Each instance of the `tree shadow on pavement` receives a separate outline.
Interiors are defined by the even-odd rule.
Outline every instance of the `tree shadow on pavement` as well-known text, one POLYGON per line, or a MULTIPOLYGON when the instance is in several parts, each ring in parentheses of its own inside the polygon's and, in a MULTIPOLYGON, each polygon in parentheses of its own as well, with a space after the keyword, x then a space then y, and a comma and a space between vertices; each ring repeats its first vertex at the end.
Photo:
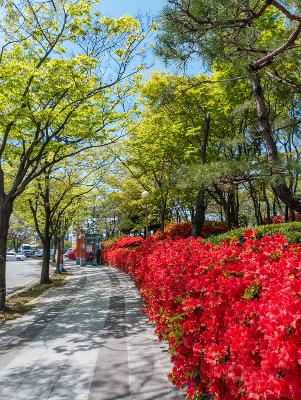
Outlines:
POLYGON ((143 315, 140 297, 127 275, 108 267, 86 267, 83 275, 78 274, 73 284, 55 292, 45 299, 45 304, 17 326, 0 333, 0 398, 35 400, 49 399, 56 400, 129 400, 184 399, 183 394, 176 392, 168 381, 166 375, 170 366, 168 353, 163 354, 158 342, 154 339, 151 328, 143 315))

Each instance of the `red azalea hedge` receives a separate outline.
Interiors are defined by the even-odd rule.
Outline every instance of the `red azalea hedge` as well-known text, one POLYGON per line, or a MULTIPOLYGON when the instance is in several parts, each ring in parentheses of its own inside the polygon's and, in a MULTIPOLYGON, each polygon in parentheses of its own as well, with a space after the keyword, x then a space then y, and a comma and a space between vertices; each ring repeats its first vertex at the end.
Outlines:
MULTIPOLYGON (((170 237, 174 238, 177 237, 188 238, 191 234, 192 226, 191 222, 183 222, 179 223, 170 223, 165 226, 164 230, 164 234, 160 231, 156 232, 153 236, 155 240, 165 239, 166 237, 170 237)), ((206 237, 210 235, 215 235, 219 234, 224 233, 228 230, 227 226, 224 222, 216 221, 205 221, 203 227, 202 236, 206 237)))
MULTIPOLYGON (((285 222, 285 216, 283 215, 276 215, 272 217, 272 221, 270 221, 274 224, 283 223, 285 222)), ((289 215, 289 221, 301 221, 301 214, 299 213, 295 213, 295 215, 289 215)), ((265 223, 263 224, 269 224, 269 222, 268 218, 264 218, 263 222, 265 223)))
POLYGON ((113 250, 114 249, 130 247, 134 247, 139 246, 144 239, 141 237, 126 236, 124 237, 116 237, 111 239, 105 240, 102 244, 102 249, 106 250, 107 249, 113 250))
MULTIPOLYGON (((70 260, 75 261, 77 256, 76 253, 76 249, 73 249, 73 250, 67 253, 67 258, 70 260)), ((88 252, 86 256, 87 260, 87 261, 91 261, 92 260, 94 256, 93 252, 88 252)))
POLYGON ((223 242, 220 247, 191 238, 168 238, 162 241, 151 238, 140 243, 139 247, 109 248, 102 253, 105 263, 118 267, 130 274, 139 288, 145 302, 145 310, 150 320, 156 324, 156 331, 160 339, 168 341, 172 356, 173 368, 170 378, 177 387, 187 386, 187 398, 200 399, 204 393, 212 393, 214 399, 232 400, 236 399, 301 400, 301 288, 300 279, 301 245, 289 245, 284 237, 278 234, 257 239, 255 230, 245 231, 244 244, 223 242))
POLYGON ((68 252, 67 255, 68 259, 71 260, 75 261, 76 259, 76 249, 72 249, 74 250, 68 252))

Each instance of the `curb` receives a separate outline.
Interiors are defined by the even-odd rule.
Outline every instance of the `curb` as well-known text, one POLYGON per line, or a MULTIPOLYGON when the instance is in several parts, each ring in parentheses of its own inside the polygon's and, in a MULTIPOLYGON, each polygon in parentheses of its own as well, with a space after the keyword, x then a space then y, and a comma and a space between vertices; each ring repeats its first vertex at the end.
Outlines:
MULTIPOLYGON (((36 280, 26 285, 21 288, 17 289, 12 289, 12 291, 6 295, 6 297, 7 299, 15 295, 21 294, 22 293, 27 290, 39 285, 39 280, 36 280)), ((64 264, 67 269, 70 266, 75 265, 73 264, 67 264, 69 263, 64 264)), ((50 272, 50 276, 52 276, 55 274, 55 270, 54 270, 50 272)), ((67 271, 68 273, 68 270, 67 271)))
MULTIPOLYGON (((7 299, 11 297, 22 293, 28 290, 29 289, 34 288, 34 287, 39 285, 39 280, 35 280, 35 281, 30 283, 26 285, 21 288, 13 290, 8 294, 6 296, 7 299)), ((55 273, 55 271, 52 271, 50 274, 50 276, 53 276, 55 273)))

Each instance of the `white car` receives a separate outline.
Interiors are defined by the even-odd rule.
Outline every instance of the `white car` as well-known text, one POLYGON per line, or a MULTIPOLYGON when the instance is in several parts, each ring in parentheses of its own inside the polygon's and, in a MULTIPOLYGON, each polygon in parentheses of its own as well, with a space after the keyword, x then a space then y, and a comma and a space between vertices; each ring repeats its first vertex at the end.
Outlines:
POLYGON ((25 255, 21 253, 17 253, 12 251, 8 251, 6 254, 6 260, 9 261, 24 261, 26 257, 25 256, 25 255))

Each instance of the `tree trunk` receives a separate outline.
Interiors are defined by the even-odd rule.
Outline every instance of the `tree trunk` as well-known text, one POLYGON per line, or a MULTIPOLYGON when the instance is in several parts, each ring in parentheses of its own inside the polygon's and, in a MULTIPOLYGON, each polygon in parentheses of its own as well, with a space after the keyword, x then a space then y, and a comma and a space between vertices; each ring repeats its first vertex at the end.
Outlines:
POLYGON ((42 239, 43 247, 43 258, 40 284, 47 284, 52 283, 49 276, 50 268, 50 252, 52 235, 51 234, 51 221, 50 198, 49 175, 49 170, 45 175, 45 191, 43 197, 45 217, 43 233, 43 241, 42 239))
POLYGON ((289 222, 289 209, 288 205, 285 205, 285 206, 284 221, 287 222, 289 222))
POLYGON ((233 187, 226 192, 223 191, 219 186, 215 184, 214 187, 215 192, 211 191, 207 192, 212 196, 215 201, 220 207, 220 211, 221 221, 226 223, 228 230, 239 224, 238 218, 239 218, 238 212, 239 212, 237 199, 236 198, 235 188, 233 187))
POLYGON ((57 250, 56 255, 56 273, 59 274, 61 273, 60 269, 61 255, 61 242, 59 238, 57 238, 56 245, 57 250))
POLYGON ((273 204, 273 216, 277 215, 277 211, 276 207, 277 205, 276 200, 276 196, 274 193, 273 204))
POLYGON ((192 235, 195 237, 200 237, 203 229, 205 218, 205 214, 207 206, 205 198, 205 189, 203 185, 199 188, 197 195, 196 204, 196 210, 195 215, 193 220, 192 231, 192 235))
MULTIPOLYGON (((205 216, 207 205, 205 198, 205 186, 202 184, 199 188, 197 193, 195 214, 192 223, 192 230, 191 232, 194 237, 200 236, 203 229, 204 222, 205 220, 205 216)), ((206 162, 207 145, 208 141, 209 133, 211 118, 210 114, 206 114, 201 108, 200 110, 201 113, 205 119, 203 130, 203 137, 201 141, 200 150, 200 162, 203 166, 206 162)))
POLYGON ((159 216, 160 226, 160 230, 163 234, 164 233, 165 221, 165 212, 166 212, 165 208, 161 208, 163 209, 159 209, 159 216))
POLYGON ((222 205, 219 203, 218 202, 219 207, 220 217, 220 221, 223 222, 224 222, 224 218, 223 209, 222 205))
POLYGON ((239 217, 240 207, 240 203, 238 187, 236 187, 235 196, 235 223, 238 228, 239 225, 239 217))
POLYGON ((254 189, 251 180, 249 183, 250 195, 253 203, 254 211, 256 222, 257 225, 261 225, 261 221, 260 214, 258 206, 258 202, 256 197, 256 193, 254 189))
POLYGON ((227 192, 225 196, 224 195, 222 190, 219 191, 220 199, 222 205, 224 210, 225 216, 225 222, 229 230, 236 226, 237 225, 235 207, 236 209, 236 202, 234 188, 233 188, 227 192))
POLYGON ((263 194, 266 205, 267 219, 268 223, 270 224, 272 223, 271 214, 271 209, 270 204, 266 191, 265 184, 263 187, 263 194))
POLYGON ((181 217, 180 215, 178 203, 175 205, 175 210, 176 222, 179 223, 181 222, 181 217))
POLYGON ((19 248, 17 239, 13 239, 12 241, 15 252, 17 252, 19 248))
POLYGON ((61 246, 60 263, 60 272, 66 272, 64 268, 64 241, 65 235, 62 235, 61 240, 61 246))
POLYGON ((230 208, 231 210, 231 193, 228 197, 227 202, 226 200, 224 204, 225 220, 227 227, 229 230, 232 229, 232 224, 230 208))
POLYGON ((49 237, 45 238, 44 236, 43 245, 43 257, 41 275, 40 284, 47 284, 51 283, 50 276, 49 278, 50 268, 50 256, 51 238, 49 237))
POLYGON ((7 245, 7 241, 9 226, 9 222, 13 207, 13 202, 7 203, 6 200, 2 199, 0 201, 0 312, 5 311, 6 307, 6 259, 7 245))
MULTIPOLYGON (((276 143, 273 137, 273 133, 266 106, 265 98, 260 79, 259 72, 251 69, 251 82, 254 95, 261 134, 262 139, 265 145, 267 154, 267 158, 271 166, 280 162, 276 143)), ((282 201, 292 209, 301 213, 301 199, 294 196, 293 192, 289 188, 286 183, 284 178, 279 176, 273 184, 272 187, 279 198, 282 201)))
POLYGON ((52 262, 54 263, 56 262, 57 246, 58 242, 58 238, 56 236, 54 239, 54 250, 52 258, 52 262))

